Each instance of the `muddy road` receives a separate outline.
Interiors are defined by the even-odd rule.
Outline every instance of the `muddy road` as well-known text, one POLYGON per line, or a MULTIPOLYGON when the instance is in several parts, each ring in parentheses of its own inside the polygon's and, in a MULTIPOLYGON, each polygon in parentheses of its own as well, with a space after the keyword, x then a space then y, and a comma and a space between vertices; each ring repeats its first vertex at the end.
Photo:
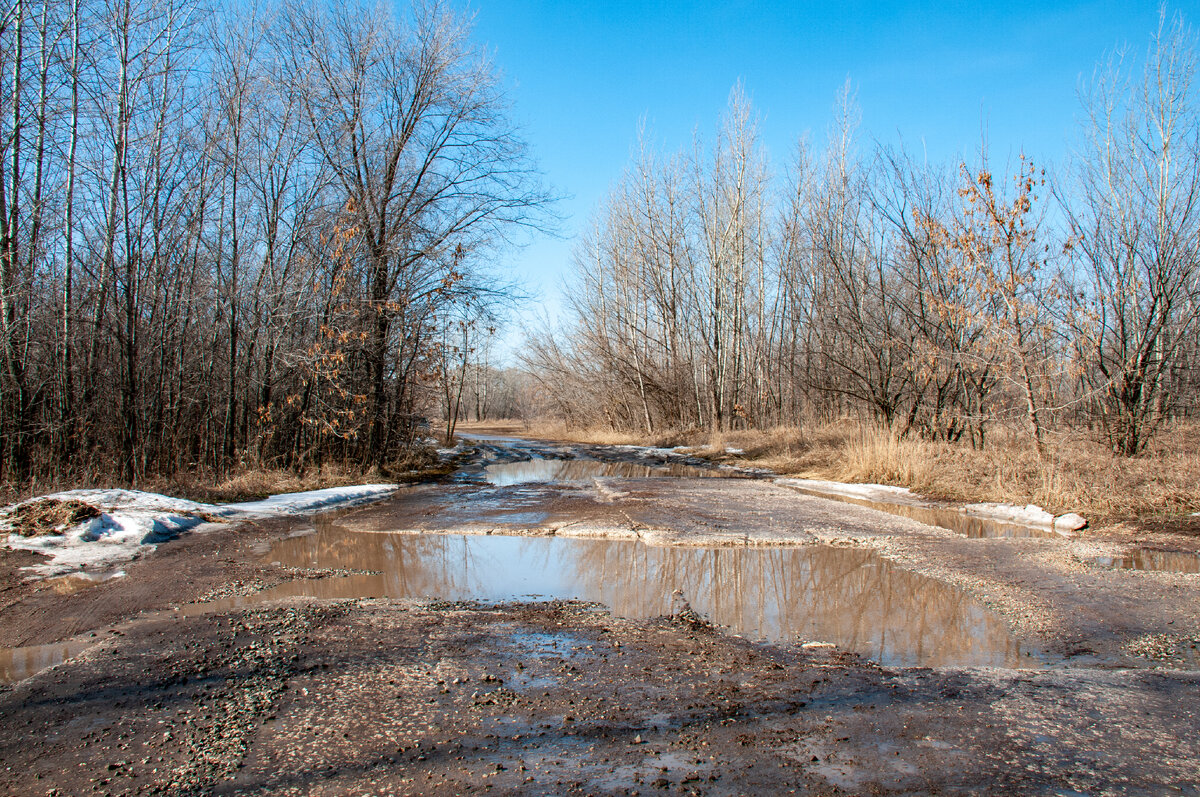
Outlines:
POLYGON ((1077 539, 974 524, 967 530, 808 495, 756 474, 722 470, 673 452, 478 438, 462 450, 459 472, 443 483, 411 486, 374 505, 304 520, 274 520, 189 534, 124 567, 124 577, 27 580, 32 554, 4 550, 0 564, 0 792, 16 794, 827 794, 1182 794, 1200 792, 1200 590, 1195 537, 1119 529, 1083 532, 1077 539))

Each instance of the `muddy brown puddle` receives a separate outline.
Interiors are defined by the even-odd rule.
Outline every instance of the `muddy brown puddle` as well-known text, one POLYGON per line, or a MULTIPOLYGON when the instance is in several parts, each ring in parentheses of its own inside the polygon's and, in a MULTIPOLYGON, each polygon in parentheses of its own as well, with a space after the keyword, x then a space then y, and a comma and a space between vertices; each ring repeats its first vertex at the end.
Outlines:
POLYGON ((50 667, 55 666, 76 655, 94 644, 96 640, 73 640, 43 645, 0 649, 0 683, 14 683, 50 667))
MULTIPOLYGON (((650 547, 639 541, 442 533, 390 533, 387 517, 377 518, 372 531, 352 531, 337 524, 338 512, 313 519, 318 530, 278 541, 263 560, 299 569, 331 569, 351 572, 336 577, 297 579, 249 596, 184 607, 186 614, 205 613, 293 596, 321 598, 405 598, 483 601, 572 599, 600 603, 619 616, 636 619, 670 615, 687 608, 734 634, 781 643, 832 643, 889 666, 1036 666, 1039 659, 1021 647, 1003 621, 957 587, 905 570, 870 551, 819 545, 791 547, 650 547)), ((480 521, 539 524, 549 517, 541 508, 546 492, 570 494, 572 486, 597 478, 734 477, 748 474, 672 461, 615 461, 563 456, 555 448, 523 441, 479 438, 486 465, 462 471, 455 481, 476 485, 470 501, 459 501, 461 485, 442 484, 416 489, 419 514, 454 522, 480 521)), ((14 682, 72 657, 95 641, 76 641, 0 651, 0 682, 14 682)), ((1014 525, 1010 533, 995 533, 1002 525, 953 513, 818 495, 868 506, 945 527, 973 536, 1016 536, 1039 531, 1014 525)), ((86 586, 64 581, 62 588, 86 586)))
POLYGON ((1118 569, 1182 573, 1200 573, 1200 553, 1166 551, 1147 549, 1138 549, 1124 555, 1095 557, 1090 560, 1101 566, 1118 569))
POLYGON ((322 598, 409 598, 484 601, 575 599, 600 603, 622 618, 647 618, 673 614, 689 606, 707 620, 740 635, 777 642, 830 642, 890 666, 1033 666, 1034 658, 1025 654, 1001 620, 957 588, 897 567, 871 551, 823 546, 745 548, 650 547, 638 541, 492 535, 414 534, 349 531, 326 519, 316 533, 277 542, 264 559, 292 567, 360 571, 346 576, 292 581, 251 597, 217 602, 223 608, 294 596, 322 598))

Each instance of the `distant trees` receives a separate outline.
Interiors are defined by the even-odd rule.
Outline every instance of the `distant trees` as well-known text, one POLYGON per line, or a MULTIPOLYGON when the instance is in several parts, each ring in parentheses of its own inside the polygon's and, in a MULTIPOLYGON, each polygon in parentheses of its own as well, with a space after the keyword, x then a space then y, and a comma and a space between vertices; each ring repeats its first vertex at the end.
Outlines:
POLYGON ((503 286, 482 276, 483 262, 514 228, 537 223, 545 196, 484 53, 469 42, 467 23, 434 1, 391 15, 376 6, 262 3, 211 10, 190 0, 11 0, 0 9, 0 100, 5 108, 0 171, 0 478, 11 481, 56 474, 118 474, 129 483, 153 473, 227 468, 248 462, 300 467, 334 457, 383 465, 412 443, 412 413, 426 408, 436 390, 438 343, 456 305, 484 306, 503 297, 503 286))
POLYGON ((575 423, 605 423, 621 428, 768 426, 853 413, 870 416, 896 431, 984 446, 989 423, 1018 420, 1040 454, 1047 451, 1047 431, 1069 421, 1095 425, 1117 454, 1136 455, 1171 412, 1195 406, 1200 330, 1200 111, 1194 84, 1197 44, 1181 20, 1163 20, 1138 80, 1117 64, 1101 75, 1086 93, 1088 145, 1066 180, 1049 186, 1045 171, 1024 155, 1000 171, 989 167, 986 151, 977 162, 944 170, 880 145, 865 153, 855 144, 856 109, 845 91, 826 150, 818 153, 801 141, 782 181, 775 179, 757 142, 753 112, 741 88, 735 88, 713 144, 664 158, 644 146, 577 250, 573 318, 566 340, 534 339, 527 361, 561 415, 575 423))

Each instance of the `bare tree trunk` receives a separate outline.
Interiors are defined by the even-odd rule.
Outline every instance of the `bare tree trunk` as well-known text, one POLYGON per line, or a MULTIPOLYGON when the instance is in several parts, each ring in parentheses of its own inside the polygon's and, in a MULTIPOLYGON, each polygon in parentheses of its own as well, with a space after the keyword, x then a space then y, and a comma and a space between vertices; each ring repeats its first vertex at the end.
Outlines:
POLYGON ((72 457, 78 434, 74 393, 74 370, 72 356, 74 345, 73 315, 74 311, 73 293, 74 281, 74 209, 79 117, 80 0, 73 0, 71 14, 71 60, 70 64, 71 104, 64 215, 64 276, 62 296, 61 329, 62 339, 60 389, 60 421, 63 446, 59 462, 66 463, 72 457))

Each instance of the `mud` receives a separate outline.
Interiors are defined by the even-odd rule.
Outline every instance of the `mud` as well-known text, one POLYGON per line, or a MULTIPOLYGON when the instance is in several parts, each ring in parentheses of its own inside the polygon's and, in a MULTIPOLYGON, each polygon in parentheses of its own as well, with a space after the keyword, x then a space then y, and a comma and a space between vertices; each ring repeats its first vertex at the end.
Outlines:
POLYGON ((15 794, 457 794, 490 791, 503 794, 997 793, 1147 793, 1200 788, 1195 746, 1197 675, 1154 672, 880 669, 833 650, 769 646, 731 637, 685 618, 625 621, 585 604, 556 602, 491 606, 362 600, 295 604, 141 624, 125 635, 113 635, 72 661, 0 694, 6 720, 0 731, 5 765, 0 788, 15 794))
POLYGON ((489 485, 485 468, 526 458, 608 460, 653 468, 704 466, 669 454, 574 449, 484 440, 451 481, 405 488, 392 499, 324 521, 271 521, 187 535, 124 567, 121 578, 77 579, 69 588, 25 579, 31 553, 0 552, 0 645, 27 649, 0 662, 18 682, 0 687, 0 792, 16 794, 655 794, 1193 793, 1200 790, 1199 574, 1114 569, 1093 560, 1151 547, 1194 553, 1197 542, 1186 535, 1117 528, 1086 531, 1078 539, 974 538, 869 509, 802 495, 761 480, 594 474, 555 481, 489 485), (808 617, 815 602, 830 601, 828 616, 853 627, 855 612, 876 630, 892 610, 904 621, 885 636, 938 627, 942 594, 993 619, 1001 638, 1037 655, 1038 669, 978 665, 963 652, 924 667, 848 641, 817 622, 793 634, 720 628, 719 598, 772 615, 767 595, 787 593, 808 617), (471 539, 532 552, 527 558, 465 561, 488 579, 540 569, 596 590, 577 600, 510 600, 504 589, 480 603, 425 596, 464 562, 471 539), (68 642, 61 663, 44 645, 68 642), (654 578, 628 581, 638 567, 654 578), (434 555, 412 558, 414 545, 434 555))

